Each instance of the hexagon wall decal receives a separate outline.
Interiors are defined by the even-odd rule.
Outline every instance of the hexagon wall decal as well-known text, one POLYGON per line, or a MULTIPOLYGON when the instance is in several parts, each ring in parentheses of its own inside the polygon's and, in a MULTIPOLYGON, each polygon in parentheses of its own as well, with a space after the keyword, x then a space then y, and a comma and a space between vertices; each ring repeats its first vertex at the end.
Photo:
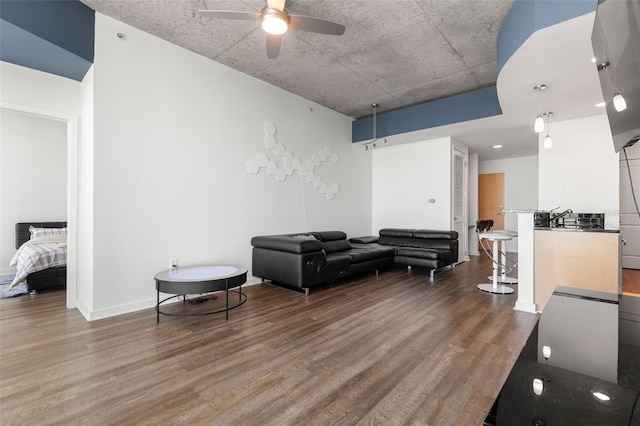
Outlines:
POLYGON ((276 136, 277 128, 274 122, 265 122, 263 127, 266 135, 264 139, 265 146, 271 151, 274 157, 270 157, 267 153, 258 153, 254 159, 248 159, 245 165, 249 174, 258 174, 263 168, 267 174, 275 177, 276 181, 283 182, 296 171, 301 178, 309 183, 329 200, 333 199, 340 189, 338 183, 326 183, 316 172, 316 168, 320 168, 325 162, 330 161, 337 164, 339 158, 337 153, 329 146, 312 155, 311 159, 297 157, 282 144, 278 142, 276 136))

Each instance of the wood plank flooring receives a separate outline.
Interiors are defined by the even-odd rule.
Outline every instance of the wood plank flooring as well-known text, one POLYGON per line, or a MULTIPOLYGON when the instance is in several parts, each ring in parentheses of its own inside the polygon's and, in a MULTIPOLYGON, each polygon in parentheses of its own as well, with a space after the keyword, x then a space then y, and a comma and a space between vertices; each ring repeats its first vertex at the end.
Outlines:
MULTIPOLYGON (((64 291, 47 292, 0 301, 0 424, 5 425, 84 424, 95 425, 170 424, 209 425, 351 425, 358 424, 481 425, 537 319, 537 315, 514 311, 515 295, 494 295, 478 291, 475 284, 487 281, 491 263, 481 255, 429 280, 428 271, 394 268, 344 281, 314 291, 306 298, 263 285, 244 288, 249 300, 224 320, 224 314, 185 318, 161 316, 159 325, 153 309, 87 323, 77 311, 64 309, 64 291)), ((197 305, 187 305, 189 309, 211 310, 223 297, 197 305)))

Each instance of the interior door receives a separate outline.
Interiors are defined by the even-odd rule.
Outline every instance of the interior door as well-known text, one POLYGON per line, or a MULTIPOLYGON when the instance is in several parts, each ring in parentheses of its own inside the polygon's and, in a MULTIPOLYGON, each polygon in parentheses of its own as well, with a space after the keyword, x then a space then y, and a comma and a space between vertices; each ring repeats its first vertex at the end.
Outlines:
POLYGON ((504 207, 504 173, 493 173, 489 174, 479 174, 478 179, 478 220, 488 220, 490 219, 494 221, 493 229, 504 229, 504 215, 500 214, 504 207))
MULTIPOLYGON (((629 269, 640 269, 640 219, 636 211, 629 174, 633 180, 633 188, 635 191, 636 199, 640 200, 640 192, 638 186, 640 183, 640 158, 630 153, 635 151, 628 149, 629 169, 625 160, 620 162, 620 214, 619 218, 620 222, 620 234, 622 241, 622 267, 629 269)), ((620 158, 624 158, 622 153, 620 158)))
POLYGON ((467 184, 466 155, 464 152, 454 149, 453 168, 454 172, 453 181, 453 229, 458 232, 458 262, 466 261, 468 256, 467 217, 466 182, 467 184))

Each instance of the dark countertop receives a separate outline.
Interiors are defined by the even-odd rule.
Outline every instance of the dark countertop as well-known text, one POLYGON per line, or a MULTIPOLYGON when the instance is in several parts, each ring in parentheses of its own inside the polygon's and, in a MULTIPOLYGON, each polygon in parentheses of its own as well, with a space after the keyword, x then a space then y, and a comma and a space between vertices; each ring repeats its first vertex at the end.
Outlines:
POLYGON ((547 231, 573 232, 584 232, 607 233, 619 233, 619 230, 615 229, 609 229, 587 228, 563 227, 534 227, 534 230, 547 231))
POLYGON ((484 424, 489 426, 500 425, 640 425, 640 297, 590 291, 558 286, 550 299, 520 354, 484 424), (543 389, 540 395, 534 394, 533 379, 543 379, 543 389), (549 358, 545 360, 543 353, 544 345, 550 348, 549 358))

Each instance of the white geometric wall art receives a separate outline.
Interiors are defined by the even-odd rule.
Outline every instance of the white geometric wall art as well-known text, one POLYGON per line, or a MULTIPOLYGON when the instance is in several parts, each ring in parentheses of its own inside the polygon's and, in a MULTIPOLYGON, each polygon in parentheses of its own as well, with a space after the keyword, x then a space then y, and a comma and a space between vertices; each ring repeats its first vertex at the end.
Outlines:
POLYGON ((247 159, 246 168, 249 174, 257 174, 263 169, 279 182, 283 182, 296 172, 329 200, 333 199, 341 187, 336 183, 327 183, 315 172, 319 168, 328 161, 336 164, 339 158, 336 152, 328 146, 316 153, 309 159, 298 158, 282 144, 277 141, 276 135, 277 129, 274 122, 265 122, 264 127, 265 135, 264 144, 272 153, 259 153, 253 158, 247 159))

